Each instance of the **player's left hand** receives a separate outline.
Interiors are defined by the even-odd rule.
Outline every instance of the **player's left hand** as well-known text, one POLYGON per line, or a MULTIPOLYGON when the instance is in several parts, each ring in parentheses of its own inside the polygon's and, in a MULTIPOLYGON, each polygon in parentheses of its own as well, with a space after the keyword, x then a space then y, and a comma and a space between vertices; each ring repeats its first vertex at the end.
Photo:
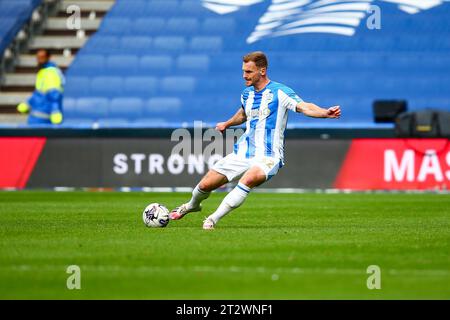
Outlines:
POLYGON ((62 123, 63 118, 62 113, 58 112, 55 112, 50 115, 50 120, 52 124, 58 124, 62 123))
POLYGON ((330 118, 339 118, 341 115, 341 111, 340 106, 334 106, 327 109, 327 117, 330 118))

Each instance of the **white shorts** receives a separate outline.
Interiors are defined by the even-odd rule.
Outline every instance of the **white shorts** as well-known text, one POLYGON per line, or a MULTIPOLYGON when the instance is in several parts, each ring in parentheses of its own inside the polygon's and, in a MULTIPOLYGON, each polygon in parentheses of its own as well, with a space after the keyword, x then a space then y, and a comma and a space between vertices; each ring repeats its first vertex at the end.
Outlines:
POLYGON ((283 165, 281 160, 277 158, 271 157, 262 157, 244 158, 239 156, 234 153, 231 153, 217 162, 212 168, 212 170, 219 172, 227 177, 228 181, 232 181, 238 179, 248 170, 252 167, 256 166, 262 169, 266 177, 266 181, 276 175, 279 170, 283 165))

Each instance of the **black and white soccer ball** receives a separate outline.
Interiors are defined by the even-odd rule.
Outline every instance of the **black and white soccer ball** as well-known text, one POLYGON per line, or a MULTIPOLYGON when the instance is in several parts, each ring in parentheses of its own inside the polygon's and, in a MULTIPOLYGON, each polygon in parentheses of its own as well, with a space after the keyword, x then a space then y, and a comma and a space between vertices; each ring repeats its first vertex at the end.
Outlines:
POLYGON ((161 227, 165 227, 168 225, 169 221, 169 210, 164 206, 158 203, 153 203, 151 204, 150 204, 144 209, 143 214, 143 220, 144 224, 148 227, 158 228, 161 227))

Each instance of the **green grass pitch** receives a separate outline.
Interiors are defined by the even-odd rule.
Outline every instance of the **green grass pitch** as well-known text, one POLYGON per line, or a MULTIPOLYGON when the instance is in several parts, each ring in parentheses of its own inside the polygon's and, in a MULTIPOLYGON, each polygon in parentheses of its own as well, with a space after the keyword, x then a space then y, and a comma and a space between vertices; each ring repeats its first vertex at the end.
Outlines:
POLYGON ((203 203, 203 212, 191 214, 179 221, 171 221, 167 228, 151 229, 144 226, 141 215, 143 208, 152 201, 162 203, 170 209, 188 200, 190 194, 174 193, 57 192, 25 191, 21 192, 0 192, 0 299, 290 299, 450 299, 450 195, 439 194, 251 194, 244 205, 224 218, 213 232, 201 229, 203 218, 216 208, 225 194, 215 193, 203 203), (78 265, 81 270, 81 290, 67 290, 68 265, 78 265), (381 270, 381 289, 368 290, 367 285, 367 268, 377 264, 381 270))

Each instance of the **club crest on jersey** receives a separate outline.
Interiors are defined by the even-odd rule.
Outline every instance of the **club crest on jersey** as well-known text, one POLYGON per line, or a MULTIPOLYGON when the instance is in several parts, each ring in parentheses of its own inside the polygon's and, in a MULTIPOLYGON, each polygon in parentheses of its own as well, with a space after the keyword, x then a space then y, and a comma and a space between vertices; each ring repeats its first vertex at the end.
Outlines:
POLYGON ((262 162, 266 167, 271 168, 273 167, 275 163, 273 159, 268 158, 264 158, 261 160, 262 162))
POLYGON ((268 90, 264 92, 263 95, 264 98, 268 105, 269 104, 273 101, 273 93, 269 90, 268 90))

